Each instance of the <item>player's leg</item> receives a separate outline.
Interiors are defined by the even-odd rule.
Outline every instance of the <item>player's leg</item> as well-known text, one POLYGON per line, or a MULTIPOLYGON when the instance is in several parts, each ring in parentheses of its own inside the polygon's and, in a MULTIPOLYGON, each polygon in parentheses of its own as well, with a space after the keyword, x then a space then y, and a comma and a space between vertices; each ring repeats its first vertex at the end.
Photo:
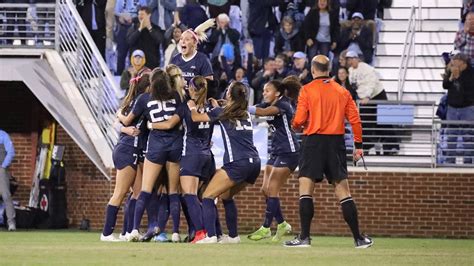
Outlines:
POLYGON ((277 223, 277 230, 272 240, 273 241, 280 241, 283 236, 284 235, 292 231, 291 225, 286 222, 283 216, 281 209, 279 194, 282 187, 286 182, 292 171, 289 167, 273 167, 270 177, 267 206, 267 210, 271 225, 271 219, 274 217, 277 223))
POLYGON ((237 207, 234 200, 234 196, 244 189, 248 184, 246 181, 241 183, 237 184, 227 191, 222 194, 221 197, 224 206, 226 223, 228 230, 228 236, 221 239, 220 243, 227 244, 235 244, 240 243, 240 238, 238 234, 238 228, 237 224, 238 218, 238 214, 237 207))
POLYGON ((134 220, 134 216, 136 203, 140 193, 142 184, 143 164, 144 163, 139 163, 137 167, 137 171, 135 176, 135 180, 132 187, 132 193, 129 204, 128 203, 127 218, 128 222, 127 223, 127 233, 130 234, 133 229, 134 220))
POLYGON ((270 226, 272 222, 274 215, 268 212, 268 191, 270 183, 270 176, 273 169, 273 163, 276 158, 272 157, 267 164, 265 168, 262 185, 261 191, 264 196, 267 207, 265 213, 263 225, 258 229, 252 233, 247 236, 249 239, 257 241, 271 237, 271 233, 270 226))
MULTIPOLYGON (((198 198, 197 193, 199 185, 199 178, 195 176, 188 175, 180 176, 180 181, 184 199, 185 203, 182 207, 186 206, 190 220, 193 226, 192 228, 195 230, 195 237, 188 240, 194 243, 202 239, 205 237, 205 233, 202 218, 202 210, 201 205, 198 198)), ((191 228, 191 224, 187 225, 191 228)))
POLYGON ((356 248, 366 248, 372 246, 373 242, 369 237, 361 235, 359 230, 358 215, 356 205, 354 201, 351 196, 349 186, 347 179, 345 179, 334 182, 335 193, 341 205, 341 209, 343 214, 344 219, 348 225, 352 233, 355 242, 356 248))
POLYGON ((133 241, 137 241, 140 237, 139 232, 138 232, 143 214, 151 196, 152 190, 157 178, 159 175, 163 167, 163 165, 152 162, 145 158, 143 173, 142 186, 141 191, 137 200, 135 208, 134 217, 134 224, 130 240, 133 241))
POLYGON ((117 215, 118 211, 123 199, 128 191, 133 182, 136 172, 136 170, 131 166, 127 166, 121 170, 117 169, 116 180, 114 191, 112 196, 107 206, 105 222, 101 237, 101 241, 111 241, 113 237, 112 235, 116 222, 117 215))
POLYGON ((172 242, 180 242, 179 230, 181 209, 181 205, 179 191, 179 162, 172 162, 168 161, 166 164, 166 169, 168 173, 169 190, 170 210, 170 214, 173 220, 173 227, 172 242))
POLYGON ((230 179, 225 170, 219 168, 216 172, 203 194, 202 207, 203 205, 203 215, 204 225, 207 232, 207 237, 196 243, 217 243, 216 228, 216 216, 217 214, 214 201, 216 197, 217 197, 235 185, 235 182, 230 179))
MULTIPOLYGON (((169 240, 166 233, 166 225, 168 221, 170 215, 169 206, 169 198, 168 193, 166 187, 167 177, 166 177, 161 181, 163 182, 160 186, 159 190, 161 195, 159 199, 158 222, 158 227, 161 233, 156 237, 155 236, 155 241, 160 242, 169 242, 169 240)), ((163 174, 167 175, 166 171, 162 171, 163 174)))

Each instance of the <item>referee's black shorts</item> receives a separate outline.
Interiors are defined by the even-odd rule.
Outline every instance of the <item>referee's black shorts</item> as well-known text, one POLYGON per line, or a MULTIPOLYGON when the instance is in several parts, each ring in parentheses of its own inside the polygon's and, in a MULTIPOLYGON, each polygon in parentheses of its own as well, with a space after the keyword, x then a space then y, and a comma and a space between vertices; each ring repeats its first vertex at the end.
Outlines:
POLYGON ((315 134, 313 135, 305 136, 300 149, 299 170, 299 177, 309 177, 315 182, 321 182, 325 177, 330 184, 347 178, 347 172, 346 149, 343 135, 321 135, 315 134))

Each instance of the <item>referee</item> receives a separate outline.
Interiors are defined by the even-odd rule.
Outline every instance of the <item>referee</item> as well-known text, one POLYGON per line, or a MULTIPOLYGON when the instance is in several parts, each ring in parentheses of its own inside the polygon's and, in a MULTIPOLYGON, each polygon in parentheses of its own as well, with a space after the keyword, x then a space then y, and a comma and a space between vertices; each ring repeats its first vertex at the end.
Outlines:
POLYGON ((326 56, 318 55, 313 58, 311 64, 311 72, 314 80, 302 88, 299 94, 296 113, 292 125, 295 130, 303 130, 304 138, 301 147, 299 165, 299 208, 301 228, 301 233, 293 240, 285 242, 284 246, 293 247, 307 247, 311 246, 310 227, 314 212, 313 193, 315 182, 320 182, 325 178, 334 186, 336 195, 340 203, 344 218, 351 230, 355 241, 356 248, 368 248, 374 243, 369 237, 361 235, 359 231, 357 209, 349 191, 346 157, 346 151, 344 138, 345 128, 344 124, 346 119, 350 122, 353 130, 355 146, 354 161, 359 160, 363 154, 362 145, 362 128, 359 114, 349 92, 329 77, 329 60, 326 56))

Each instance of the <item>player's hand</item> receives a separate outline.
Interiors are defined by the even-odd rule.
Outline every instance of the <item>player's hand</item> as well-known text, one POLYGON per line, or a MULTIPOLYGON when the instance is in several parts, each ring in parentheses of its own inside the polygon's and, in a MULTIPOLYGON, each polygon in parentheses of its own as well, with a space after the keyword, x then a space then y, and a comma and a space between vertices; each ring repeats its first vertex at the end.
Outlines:
POLYGON ((147 127, 149 130, 153 130, 153 123, 149 121, 147 121, 147 127))
POLYGON ((128 135, 131 136, 138 136, 140 134, 140 130, 132 126, 128 126, 130 127, 125 127, 122 129, 122 133, 123 132, 128 135))
POLYGON ((363 156, 363 149, 355 149, 353 155, 353 161, 356 162, 360 160, 363 156))
POLYGON ((190 110, 195 109, 196 109, 196 104, 194 100, 189 100, 187 103, 188 107, 190 110))
POLYGON ((217 100, 213 98, 209 98, 208 100, 212 106, 213 108, 218 107, 219 107, 219 104, 217 100))

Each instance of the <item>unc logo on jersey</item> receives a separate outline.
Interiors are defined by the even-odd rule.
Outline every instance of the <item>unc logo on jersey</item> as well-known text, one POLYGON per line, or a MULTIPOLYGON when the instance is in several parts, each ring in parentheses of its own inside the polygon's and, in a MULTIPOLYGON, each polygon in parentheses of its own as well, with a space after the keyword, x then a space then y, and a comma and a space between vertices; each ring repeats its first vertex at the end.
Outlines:
POLYGON ((172 115, 166 114, 161 114, 164 112, 174 112, 176 109, 176 100, 174 99, 170 99, 172 100, 162 101, 155 100, 147 102, 147 107, 150 108, 153 106, 157 106, 154 109, 149 112, 151 120, 151 123, 164 121, 169 119, 172 115))

